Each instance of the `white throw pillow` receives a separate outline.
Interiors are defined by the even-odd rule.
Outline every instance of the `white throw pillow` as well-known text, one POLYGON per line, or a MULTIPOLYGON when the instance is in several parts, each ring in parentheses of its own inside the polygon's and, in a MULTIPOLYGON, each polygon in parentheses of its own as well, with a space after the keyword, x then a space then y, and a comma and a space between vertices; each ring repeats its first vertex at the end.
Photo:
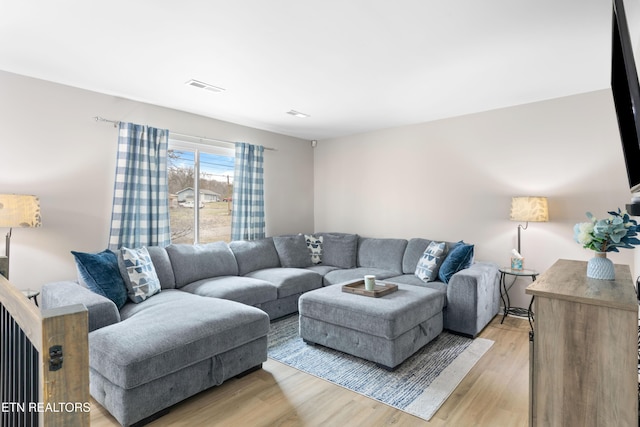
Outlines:
POLYGON ((434 281, 438 276, 438 270, 444 259, 444 255, 446 250, 446 246, 445 242, 431 242, 423 254, 418 263, 415 271, 415 275, 422 280, 426 282, 434 281))
POLYGON ((317 237, 313 235, 305 235, 306 244, 311 254, 311 260, 312 264, 320 264, 322 260, 322 250, 323 236, 317 237))
POLYGON ((127 284, 129 299, 135 303, 139 303, 145 300, 151 296, 161 291, 160 283, 150 256, 146 247, 135 249, 130 249, 123 246, 121 249, 124 262, 128 274, 129 280, 124 282, 127 284))

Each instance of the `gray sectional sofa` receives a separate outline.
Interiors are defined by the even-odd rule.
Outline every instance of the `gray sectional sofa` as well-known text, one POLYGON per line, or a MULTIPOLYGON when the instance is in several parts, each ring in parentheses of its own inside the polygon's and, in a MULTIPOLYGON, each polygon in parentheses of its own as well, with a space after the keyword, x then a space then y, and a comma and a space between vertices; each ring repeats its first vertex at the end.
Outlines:
MULTIPOLYGON (((498 267, 493 263, 476 262, 452 275, 446 284, 439 281, 425 282, 415 276, 416 265, 430 242, 426 239, 393 239, 371 238, 342 233, 316 233, 323 239, 321 264, 314 264, 303 235, 272 237, 256 241, 219 242, 199 245, 173 244, 165 248, 147 247, 161 290, 140 303, 127 302, 120 308, 110 299, 71 281, 50 283, 42 287, 42 308, 51 308, 80 303, 87 307, 89 315, 90 392, 123 426, 143 422, 178 402, 228 379, 259 368, 267 357, 267 336, 270 320, 298 312, 298 298, 305 292, 361 278, 366 274, 375 274, 377 278, 393 283, 433 288, 444 296, 444 328, 460 334, 475 337, 499 311, 498 267)), ((129 281, 123 257, 118 254, 118 266, 124 282, 129 281)), ((449 241, 446 247, 451 248, 457 244, 449 241)))

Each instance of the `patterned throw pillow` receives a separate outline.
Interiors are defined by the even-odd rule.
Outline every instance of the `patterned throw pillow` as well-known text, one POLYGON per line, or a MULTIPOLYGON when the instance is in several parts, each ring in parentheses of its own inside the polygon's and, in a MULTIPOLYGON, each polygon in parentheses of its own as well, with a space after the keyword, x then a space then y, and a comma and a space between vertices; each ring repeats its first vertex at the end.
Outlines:
POLYGON ((415 274, 417 277, 426 282, 433 281, 438 277, 438 270, 443 260, 446 249, 446 245, 445 242, 431 242, 423 254, 416 267, 415 274))
POLYGON ((311 260, 312 264, 320 264, 322 260, 322 250, 323 236, 318 237, 311 235, 304 235, 307 247, 311 253, 311 260))
POLYGON ((140 303, 161 290, 161 286, 150 256, 146 247, 135 249, 130 249, 122 246, 121 251, 125 266, 129 277, 129 281, 125 281, 127 286, 129 299, 135 303, 140 303))

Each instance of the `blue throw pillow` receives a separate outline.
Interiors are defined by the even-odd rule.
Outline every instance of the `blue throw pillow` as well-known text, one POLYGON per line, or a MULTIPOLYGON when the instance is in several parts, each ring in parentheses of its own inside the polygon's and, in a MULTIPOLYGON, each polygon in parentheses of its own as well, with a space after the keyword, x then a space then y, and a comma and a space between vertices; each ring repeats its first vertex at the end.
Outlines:
POLYGON ((470 267, 473 262, 474 252, 474 245, 466 244, 461 241, 456 244, 442 263, 438 275, 439 279, 446 284, 455 273, 463 269, 470 267))
POLYGON ((127 290, 119 270, 117 258, 114 252, 108 250, 95 254, 71 251, 75 258, 76 265, 81 279, 91 291, 108 298, 114 302, 120 310, 127 300, 127 290))

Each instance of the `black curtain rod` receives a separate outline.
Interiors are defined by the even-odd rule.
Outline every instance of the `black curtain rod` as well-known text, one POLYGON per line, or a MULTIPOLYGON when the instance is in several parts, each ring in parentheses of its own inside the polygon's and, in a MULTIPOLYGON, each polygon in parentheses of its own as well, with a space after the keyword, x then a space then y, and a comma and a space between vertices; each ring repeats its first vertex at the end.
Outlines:
MULTIPOLYGON (((235 146, 235 143, 231 141, 210 138, 190 135, 176 132, 170 131, 170 134, 188 138, 197 139, 203 141, 209 141, 230 144, 235 146)), ((103 122, 112 123, 117 128, 120 122, 118 121, 108 119, 98 116, 94 116, 95 122, 103 122)), ((269 147, 264 147, 265 150, 273 151, 277 151, 277 149, 269 147)))

